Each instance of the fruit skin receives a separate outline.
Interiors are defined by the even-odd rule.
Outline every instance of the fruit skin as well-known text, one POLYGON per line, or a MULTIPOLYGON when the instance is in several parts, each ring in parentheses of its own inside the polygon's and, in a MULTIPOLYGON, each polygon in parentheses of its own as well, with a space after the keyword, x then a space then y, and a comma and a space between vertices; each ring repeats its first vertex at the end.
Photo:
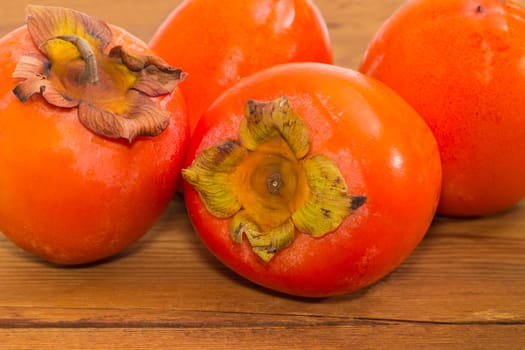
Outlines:
MULTIPOLYGON (((172 112, 170 123, 163 133, 154 138, 140 137, 133 142, 100 137, 89 131, 79 122, 76 109, 57 108, 48 104, 38 95, 24 104, 20 102, 11 91, 16 83, 11 76, 20 57, 37 50, 24 27, 12 32, 0 40, 0 169, 0 231, 18 246, 49 261, 61 264, 80 264, 92 262, 118 253, 145 234, 165 209, 173 195, 189 138, 184 101, 180 91, 175 90, 170 98, 164 96, 156 99, 160 105, 166 105, 172 112)), ((120 28, 111 26, 114 38, 113 44, 130 45, 146 53, 146 45, 120 28)))
POLYGON ((281 63, 305 61, 333 63, 331 46, 326 25, 320 13, 311 0, 248 0, 226 1, 204 0, 185 0, 164 20, 150 41, 150 47, 161 57, 173 66, 181 68, 189 74, 181 88, 186 99, 191 133, 198 120, 219 94, 242 78, 250 75, 262 69, 281 63))
POLYGON ((515 1, 477 0, 449 0, 443 1, 418 0, 407 2, 381 27, 369 45, 360 67, 360 71, 385 83, 407 100, 426 121, 434 133, 439 145, 443 166, 443 186, 438 214, 450 216, 478 216, 496 213, 509 208, 525 196, 525 93, 524 47, 525 33, 525 9, 515 1))
POLYGON ((441 181, 441 168, 437 144, 429 128, 408 104, 383 84, 356 72, 333 66, 315 63, 297 63, 280 65, 257 73, 243 80, 222 94, 201 119, 191 139, 186 160, 187 167, 199 153, 225 139, 237 137, 238 126, 243 117, 243 107, 247 100, 270 101, 285 95, 297 113, 301 115, 309 130, 311 139, 310 154, 323 154, 336 162, 347 184, 349 194, 367 196, 367 202, 344 220, 337 230, 317 239, 296 231, 296 237, 292 244, 275 255, 269 263, 265 263, 255 255, 246 240, 241 244, 234 243, 230 236, 230 219, 218 219, 208 212, 197 192, 185 181, 185 201, 192 222, 200 238, 213 254, 226 265, 244 277, 265 287, 289 294, 308 297, 323 297, 355 291, 369 285, 389 273, 403 261, 419 243, 430 225, 437 205, 441 181))

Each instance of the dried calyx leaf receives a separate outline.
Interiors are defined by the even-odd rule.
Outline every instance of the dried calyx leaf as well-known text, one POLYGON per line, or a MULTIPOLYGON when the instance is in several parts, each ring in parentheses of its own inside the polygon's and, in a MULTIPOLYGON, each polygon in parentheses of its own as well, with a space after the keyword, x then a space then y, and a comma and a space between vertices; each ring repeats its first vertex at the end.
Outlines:
POLYGON ((72 108, 79 105, 79 101, 73 100, 60 93, 47 78, 50 68, 50 63, 41 56, 35 55, 28 55, 22 57, 18 63, 13 74, 13 78, 24 79, 24 81, 18 84, 13 91, 21 102, 25 102, 29 100, 33 94, 40 93, 49 103, 59 107, 72 108))
POLYGON ((337 165, 328 158, 322 155, 316 155, 303 159, 301 162, 307 175, 307 179, 310 190, 310 194, 303 206, 293 213, 292 218, 296 227, 300 231, 310 234, 315 237, 319 237, 336 229, 344 219, 354 210, 364 204, 366 197, 358 196, 354 197, 349 195, 346 183, 337 165))
POLYGON ((266 262, 270 261, 274 255, 292 243, 297 230, 315 237, 321 237, 337 229, 352 212, 365 204, 367 197, 349 195, 345 180, 336 163, 324 155, 309 155, 309 137, 305 123, 291 107, 288 100, 284 97, 274 101, 266 102, 249 101, 245 107, 245 118, 238 129, 240 142, 228 141, 205 150, 196 158, 191 166, 183 171, 183 176, 197 190, 210 213, 221 218, 233 217, 230 226, 231 239, 239 244, 245 236, 256 255, 266 262))
POLYGON ((152 55, 146 55, 135 53, 134 54, 127 52, 123 46, 115 46, 110 51, 109 56, 121 61, 130 71, 136 72, 138 76, 132 88, 145 94, 153 97, 171 93, 181 81, 185 79, 186 73, 181 70, 173 67, 169 65, 161 59, 152 55))
POLYGON ((243 236, 246 236, 255 254, 261 258, 265 262, 269 262, 277 252, 283 249, 292 243, 295 237, 295 228, 292 220, 288 220, 283 224, 267 231, 262 231, 260 228, 245 211, 241 211, 233 217, 231 224, 231 235, 233 240, 238 243, 242 243, 243 236))
POLYGON ((22 102, 27 102, 34 94, 39 94, 49 103, 55 106, 66 108, 78 108, 79 119, 89 129, 99 135, 114 138, 124 138, 132 142, 137 136, 156 136, 166 128, 171 115, 150 98, 169 94, 186 77, 182 70, 171 67, 161 59, 151 54, 138 53, 121 46, 111 47, 112 37, 111 28, 105 23, 74 10, 58 7, 28 6, 27 27, 33 41, 41 51, 22 57, 15 70, 13 77, 22 80, 13 91, 22 102))
POLYGON ((182 170, 182 174, 186 181, 195 187, 210 213, 217 217, 224 218, 232 216, 241 209, 241 204, 234 190, 230 184, 230 176, 247 155, 247 150, 234 141, 226 141, 216 146, 208 149, 202 152, 198 158, 196 158, 191 167, 182 170))
POLYGON ((241 124, 239 133, 242 144, 250 150, 255 150, 257 146, 270 140, 278 134, 280 134, 295 154, 298 159, 302 158, 308 153, 309 147, 309 138, 308 131, 303 122, 291 107, 287 98, 283 97, 269 102, 248 101, 245 106, 245 117, 241 124))

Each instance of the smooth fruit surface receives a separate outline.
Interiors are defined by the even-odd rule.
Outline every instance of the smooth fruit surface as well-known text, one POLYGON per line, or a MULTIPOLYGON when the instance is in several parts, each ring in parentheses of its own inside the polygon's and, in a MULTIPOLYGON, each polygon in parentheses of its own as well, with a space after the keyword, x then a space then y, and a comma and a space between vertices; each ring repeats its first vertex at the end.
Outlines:
POLYGON ((360 71, 385 83, 407 100, 426 121, 435 135, 439 145, 443 166, 443 185, 438 214, 454 216, 475 216, 495 213, 510 207, 525 196, 525 101, 522 97, 525 91, 525 9, 515 1, 483 0, 448 0, 444 1, 417 0, 407 2, 385 23, 372 40, 363 59, 360 71))
MULTIPOLYGON (((165 209, 174 193, 188 139, 188 134, 184 101, 179 91, 175 90, 169 102, 172 113, 167 127, 158 137, 139 136, 133 141, 103 137, 89 130, 79 121, 77 108, 63 108, 52 106, 39 95, 35 95, 22 104, 12 91, 19 80, 12 77, 17 63, 25 55, 42 55, 31 39, 25 26, 9 34, 0 40, 0 174, 0 231, 20 247, 45 259, 62 264, 76 264, 92 262, 116 254, 145 234, 165 209)), ((113 36, 112 45, 130 46, 144 54, 149 53, 146 45, 122 29, 110 26, 113 36)), ((150 99, 158 106, 164 108, 167 101, 167 95, 150 99)))
POLYGON ((223 182, 228 175, 233 192, 223 186, 207 187, 211 191, 200 193, 185 180, 185 199, 191 220, 202 241, 222 262, 241 275, 268 288, 295 295, 317 297, 351 292, 375 282, 398 266, 415 248, 426 232, 431 222, 437 205, 441 181, 441 169, 437 144, 429 128, 410 106, 387 87, 357 72, 319 63, 293 63, 274 67, 257 73, 235 85, 220 97, 200 120, 190 143, 184 173, 191 173, 186 179, 196 183, 215 179, 209 173, 215 171, 212 162, 219 158, 221 171, 212 175, 223 182), (352 212, 333 227, 318 234, 316 230, 334 217, 334 211, 321 207, 321 215, 310 221, 293 212, 291 223, 296 226, 294 236, 276 234, 266 248, 274 256, 264 262, 257 253, 266 237, 256 232, 253 222, 243 221, 248 216, 263 215, 253 220, 269 227, 283 214, 282 201, 273 202, 273 195, 292 196, 292 211, 300 207, 303 193, 310 193, 323 179, 334 186, 318 192, 313 204, 329 202, 346 192, 360 203, 351 202, 352 212), (283 121, 275 104, 262 103, 261 110, 271 111, 273 132, 260 124, 267 121, 259 115, 258 105, 247 101, 281 101, 285 96, 292 110, 277 103, 294 118, 283 121), (241 214, 229 218, 225 199, 237 210, 236 201, 242 202, 241 214), (225 212, 211 213, 205 203, 216 200, 212 207, 226 208, 225 212), (254 204, 244 198, 254 193, 265 199, 254 204), (340 172, 342 179, 327 170, 331 163, 340 172), (321 159, 323 170, 310 165, 311 161, 321 159), (226 173, 233 163, 240 164, 231 176, 226 173), (215 189, 224 191, 229 195, 213 198, 215 189), (262 140, 269 131, 271 136, 265 144, 262 140), (285 193, 287 184, 296 190, 285 193), (247 127, 256 131, 246 136, 247 127), (248 113, 252 119, 242 121, 248 113), (292 154, 300 154, 297 162, 292 154), (309 186, 304 188, 305 176, 309 186), (260 204, 268 206, 259 211, 260 204), (306 175, 300 175, 302 166, 306 175))
POLYGON ((190 128, 192 132, 198 120, 219 94, 242 78, 276 64, 301 61, 309 61, 332 63, 332 51, 325 22, 315 5, 309 0, 249 0, 227 1, 203 0, 185 0, 165 19, 150 41, 151 48, 160 56, 173 66, 181 68, 189 74, 181 88, 187 102, 190 128))

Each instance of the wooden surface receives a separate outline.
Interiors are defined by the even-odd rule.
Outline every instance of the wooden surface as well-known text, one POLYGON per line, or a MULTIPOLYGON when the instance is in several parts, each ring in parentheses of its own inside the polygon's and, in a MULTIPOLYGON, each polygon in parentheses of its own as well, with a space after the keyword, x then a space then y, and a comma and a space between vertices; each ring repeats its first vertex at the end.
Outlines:
MULTIPOLYGON (((79 268, 63 268, 47 264, 24 253, 0 235, 0 349, 248 349, 495 349, 525 349, 525 202, 500 215, 476 220, 437 219, 424 240, 412 255, 394 272, 373 286, 351 295, 319 300, 309 300, 284 296, 258 287, 240 278, 217 262, 202 246, 192 230, 180 198, 176 198, 160 221, 142 240, 115 258, 96 264, 79 268)), ((398 0, 318 0, 318 4, 329 24, 337 64, 355 69, 368 40, 380 24, 402 1, 398 0)), ((142 1, 97 0, 69 1, 31 1, 73 7, 128 29, 147 42, 158 24, 179 1, 154 0, 142 1)), ((0 1, 0 35, 22 24, 26 1, 0 1)))

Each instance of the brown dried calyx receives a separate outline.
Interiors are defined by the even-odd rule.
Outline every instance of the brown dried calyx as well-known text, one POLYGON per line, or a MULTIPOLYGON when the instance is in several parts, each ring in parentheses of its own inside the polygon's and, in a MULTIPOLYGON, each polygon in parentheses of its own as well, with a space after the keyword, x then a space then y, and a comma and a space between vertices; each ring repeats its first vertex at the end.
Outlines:
POLYGON ((58 107, 78 109, 78 116, 83 125, 98 135, 113 138, 123 138, 131 142, 138 136, 155 136, 161 133, 169 124, 170 112, 159 107, 151 98, 171 93, 186 75, 182 70, 171 67, 161 59, 153 55, 134 52, 122 46, 110 46, 112 39, 112 31, 107 24, 76 11, 60 7, 28 6, 27 28, 33 41, 41 52, 24 56, 20 59, 12 77, 22 80, 13 91, 20 101, 26 102, 35 94, 39 94, 49 103, 58 107))

